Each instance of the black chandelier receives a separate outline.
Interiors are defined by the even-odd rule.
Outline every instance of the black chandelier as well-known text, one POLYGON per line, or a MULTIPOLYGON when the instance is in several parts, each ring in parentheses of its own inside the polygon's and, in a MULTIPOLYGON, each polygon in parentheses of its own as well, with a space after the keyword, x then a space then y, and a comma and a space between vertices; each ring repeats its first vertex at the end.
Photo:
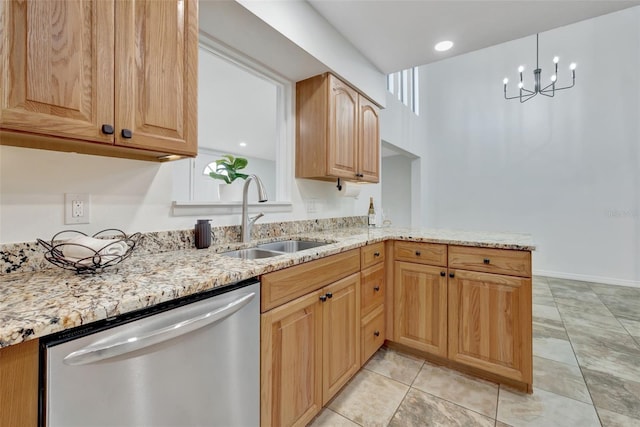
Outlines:
POLYGON ((536 34, 536 68, 534 71, 534 90, 529 90, 524 88, 523 77, 524 66, 519 66, 518 70, 520 78, 518 85, 519 90, 519 94, 511 97, 507 96, 507 90, 508 78, 503 79, 504 89, 504 96, 506 100, 519 99, 521 103, 523 103, 534 97, 539 93, 549 97, 553 97, 556 91, 564 90, 574 87, 575 83, 575 71, 576 65, 575 63, 571 63, 569 68, 572 74, 572 81, 571 85, 563 87, 556 87, 557 79, 559 58, 556 55, 553 59, 555 70, 554 74, 550 77, 551 83, 542 89, 541 82, 541 74, 542 70, 539 66, 538 57, 539 49, 538 34, 536 34))

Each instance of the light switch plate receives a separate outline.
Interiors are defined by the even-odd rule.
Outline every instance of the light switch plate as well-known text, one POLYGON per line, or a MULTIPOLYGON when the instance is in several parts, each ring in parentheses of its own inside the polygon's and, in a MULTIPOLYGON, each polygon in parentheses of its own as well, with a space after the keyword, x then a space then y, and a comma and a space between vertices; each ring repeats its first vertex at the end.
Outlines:
POLYGON ((65 224, 86 224, 90 223, 90 207, 91 196, 87 193, 65 193, 65 224))

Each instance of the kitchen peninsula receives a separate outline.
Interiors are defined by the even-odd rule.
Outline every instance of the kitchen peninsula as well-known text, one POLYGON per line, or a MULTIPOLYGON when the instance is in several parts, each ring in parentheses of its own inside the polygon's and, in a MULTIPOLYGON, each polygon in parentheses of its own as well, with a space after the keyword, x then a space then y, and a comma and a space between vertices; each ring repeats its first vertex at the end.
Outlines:
MULTIPOLYGON (((319 408, 300 408, 305 418, 312 419, 316 412, 351 377, 383 342, 410 352, 417 352, 434 361, 531 392, 531 251, 535 249, 530 236, 525 234, 468 232, 443 230, 386 228, 370 229, 361 226, 325 230, 271 235, 270 241, 292 238, 330 242, 320 247, 263 259, 245 260, 224 256, 220 252, 237 249, 242 245, 229 243, 204 250, 188 249, 135 255, 117 268, 99 275, 83 276, 56 268, 0 275, 0 348, 0 353, 53 333, 253 277, 260 277, 262 282, 262 327, 263 385, 269 383, 264 376, 265 355, 274 355, 265 346, 265 333, 278 332, 264 325, 277 325, 277 313, 307 297, 312 304, 322 304, 322 296, 339 293, 328 288, 334 283, 351 280, 354 294, 346 300, 356 304, 353 348, 355 367, 328 392, 318 396, 319 408), (285 283, 283 273, 295 277, 298 271, 307 275, 309 286, 287 293, 273 303, 266 301, 271 283, 285 283), (327 280, 311 280, 322 274, 327 280), (324 268, 320 263, 336 260, 324 268)), ((267 426, 273 418, 282 416, 276 402, 288 402, 286 395, 277 397, 279 391, 262 388, 262 423, 267 426)), ((280 419, 282 425, 296 421, 280 419)))

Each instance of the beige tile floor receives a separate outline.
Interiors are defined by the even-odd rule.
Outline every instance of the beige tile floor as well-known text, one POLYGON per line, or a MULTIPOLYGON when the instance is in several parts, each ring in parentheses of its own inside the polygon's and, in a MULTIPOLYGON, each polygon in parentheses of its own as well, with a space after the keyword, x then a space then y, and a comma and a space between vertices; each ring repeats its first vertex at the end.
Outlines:
POLYGON ((536 426, 587 427, 591 426, 624 427, 640 426, 640 289, 541 277, 533 279, 533 315, 534 391, 532 395, 523 394, 493 383, 471 377, 428 363, 421 359, 382 348, 326 407, 312 423, 312 427, 327 426, 536 426))

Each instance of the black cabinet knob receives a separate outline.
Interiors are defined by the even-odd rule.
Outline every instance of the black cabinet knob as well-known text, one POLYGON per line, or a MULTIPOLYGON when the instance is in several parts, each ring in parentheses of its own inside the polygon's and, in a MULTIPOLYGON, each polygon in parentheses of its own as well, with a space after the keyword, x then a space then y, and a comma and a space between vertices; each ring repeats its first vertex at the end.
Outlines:
POLYGON ((129 139, 133 138, 132 137, 132 131, 128 129, 123 129, 122 128, 121 133, 122 138, 129 139))
POLYGON ((374 255, 375 257, 379 257, 380 256, 380 252, 375 252, 374 255))
POLYGON ((105 135, 110 135, 114 134, 114 129, 112 125, 108 124, 103 124, 101 128, 102 133, 107 134, 105 135))
POLYGON ((327 292, 329 293, 326 293, 326 297, 330 299, 333 296, 331 292, 327 292))
POLYGON ((323 302, 325 302, 327 300, 327 296, 326 295, 322 295, 318 298, 323 302))
POLYGON ((421 254, 421 252, 419 251, 415 251, 415 255, 418 256, 422 255, 421 254))
POLYGON ((488 258, 484 258, 483 261, 484 264, 490 264, 490 259, 488 258))
POLYGON ((440 274, 441 277, 445 277, 446 276, 446 272, 445 271, 441 271, 440 274))
POLYGON ((378 337, 380 334, 380 332, 379 331, 375 331, 374 334, 374 336, 378 337))
POLYGON ((449 276, 450 278, 454 278, 455 276, 456 275, 452 272, 448 274, 450 275, 449 276))
POLYGON ((373 291, 377 291, 376 292, 380 290, 380 287, 379 286, 375 286, 373 289, 375 290, 373 291))

